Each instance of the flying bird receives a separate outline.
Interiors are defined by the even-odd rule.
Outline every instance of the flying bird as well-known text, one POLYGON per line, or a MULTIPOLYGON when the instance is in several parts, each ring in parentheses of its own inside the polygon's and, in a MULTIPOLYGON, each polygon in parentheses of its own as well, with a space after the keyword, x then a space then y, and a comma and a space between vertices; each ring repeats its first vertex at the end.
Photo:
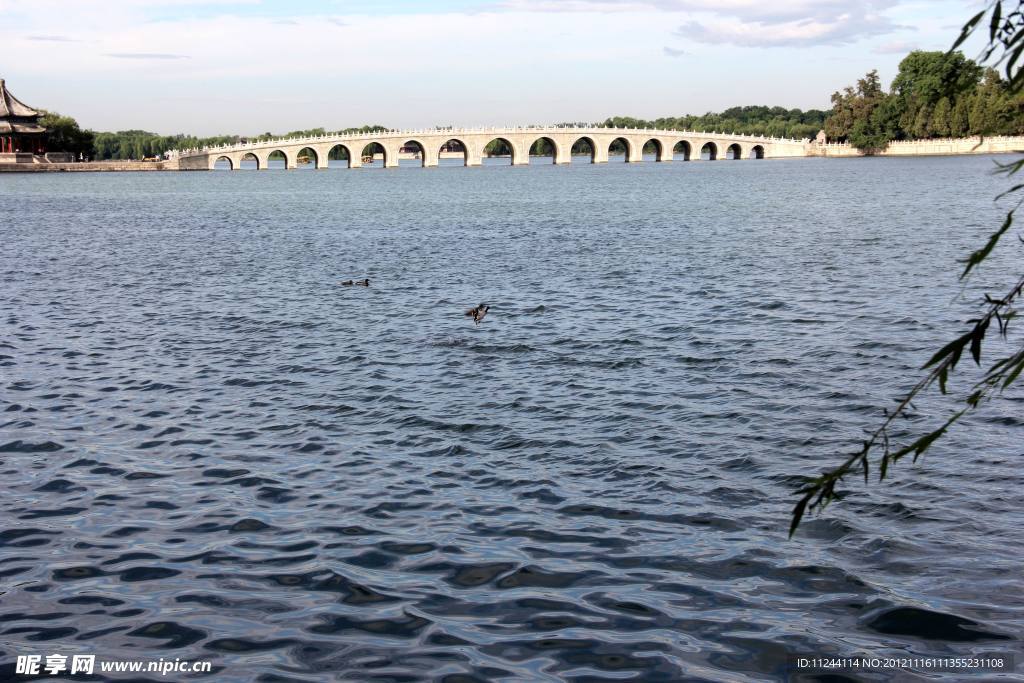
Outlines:
POLYGON ((489 306, 482 303, 477 307, 469 309, 465 314, 468 317, 472 317, 475 324, 479 324, 483 320, 489 309, 489 306))

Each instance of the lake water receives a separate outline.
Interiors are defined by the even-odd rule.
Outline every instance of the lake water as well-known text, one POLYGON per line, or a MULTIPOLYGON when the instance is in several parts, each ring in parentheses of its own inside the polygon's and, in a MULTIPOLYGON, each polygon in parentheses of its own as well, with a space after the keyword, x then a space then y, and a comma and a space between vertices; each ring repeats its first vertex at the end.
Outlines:
MULTIPOLYGON (((795 477, 837 462, 919 376, 917 368, 976 312, 983 291, 999 292, 1020 268, 1016 240, 962 290, 957 263, 1001 221, 991 157, 728 162, 418 169, 0 176, 0 462, 5 490, 0 498, 0 678, 10 677, 16 654, 93 654, 109 660, 209 659, 214 681, 756 681, 785 679, 788 656, 1020 654, 1024 632, 1023 393, 1017 387, 962 424, 915 466, 901 462, 885 484, 850 482, 850 495, 786 540, 795 477), (492 308, 479 327, 462 313, 482 301, 492 308), (371 287, 340 287, 338 280, 364 277, 371 287)), ((930 397, 909 427, 924 431, 957 404, 930 397)), ((901 680, 968 680, 958 674, 903 674, 901 680)), ((976 376, 966 362, 954 393, 976 376)), ((891 680, 894 676, 858 674, 848 680, 891 680)))

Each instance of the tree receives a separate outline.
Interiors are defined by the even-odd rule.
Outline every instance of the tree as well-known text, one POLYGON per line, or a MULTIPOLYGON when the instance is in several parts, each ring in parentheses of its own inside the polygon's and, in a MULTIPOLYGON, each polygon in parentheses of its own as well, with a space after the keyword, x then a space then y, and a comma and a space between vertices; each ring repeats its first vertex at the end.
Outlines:
MULTIPOLYGON (((890 439, 890 430, 896 420, 909 415, 916 397, 936 383, 943 394, 947 392, 947 382, 966 351, 980 367, 987 335, 994 329, 1005 339, 1019 300, 1024 294, 1024 274, 1016 274, 1008 289, 1000 296, 986 295, 983 308, 967 329, 935 353, 923 368, 926 373, 868 437, 857 450, 845 457, 841 464, 815 476, 806 477, 796 493, 799 498, 792 511, 789 533, 793 535, 807 512, 819 512, 842 495, 836 488, 852 474, 862 474, 867 483, 871 468, 875 467, 881 482, 894 465, 909 455, 915 461, 966 414, 977 409, 1016 381, 1024 372, 1024 342, 1009 355, 995 361, 963 399, 963 405, 937 427, 905 445, 900 445, 890 439)), ((1004 14, 1004 0, 990 0, 988 7, 974 16, 965 26, 951 51, 960 46, 976 29, 983 18, 990 14, 989 41, 983 53, 982 63, 997 55, 996 63, 1004 66, 1008 94, 1018 97, 1024 85, 1024 71, 1018 65, 1024 49, 1024 0, 1016 0, 1016 7, 1004 14)), ((1024 202, 1022 197, 1008 213, 1001 225, 984 244, 969 255, 960 278, 965 278, 989 256, 1013 225, 1015 212, 1024 202)), ((1011 177, 1024 167, 1023 157, 1009 163, 1000 164, 999 171, 1011 177)), ((1024 186, 1023 182, 1014 185, 999 197, 1023 193, 1024 186)))
POLYGON ((969 114, 970 130, 972 134, 979 135, 994 134, 998 132, 1000 121, 1001 100, 1003 96, 999 76, 994 70, 990 70, 984 81, 976 91, 969 114))
POLYGON ((826 120, 824 124, 824 130, 828 139, 835 141, 847 141, 855 121, 855 112, 853 103, 857 96, 856 91, 851 87, 846 87, 843 92, 836 92, 830 97, 833 104, 832 114, 826 120))
MULTIPOLYGON (((487 156, 511 156, 513 152, 507 143, 501 139, 496 139, 487 144, 484 149, 484 154, 487 156)), ((536 153, 531 150, 531 154, 536 153)), ((541 144, 539 140, 537 144, 541 144)))
POLYGON ((94 144, 94 133, 90 131, 83 131, 73 117, 63 116, 55 112, 44 112, 39 124, 47 129, 47 150, 54 152, 66 152, 78 157, 79 155, 92 156, 94 144))
POLYGON ((980 134, 992 134, 1011 135, 1021 131, 1021 104, 1024 100, 1024 95, 1012 93, 1007 84, 994 69, 988 69, 983 80, 976 93, 976 99, 972 110, 979 128, 973 132, 980 134))
POLYGON ((981 79, 983 68, 959 52, 919 51, 911 51, 900 63, 899 70, 891 85, 891 93, 905 103, 904 109, 911 112, 912 117, 916 118, 918 108, 925 106, 934 107, 942 97, 954 97, 959 94, 973 90, 981 79))
POLYGON ((949 97, 942 97, 936 105, 931 117, 931 123, 928 132, 928 136, 945 137, 950 135, 950 122, 952 111, 949 97))
POLYGON ((925 104, 917 109, 912 126, 909 131, 912 137, 917 139, 928 138, 930 135, 932 120, 932 111, 930 105, 925 104))
POLYGON ((646 120, 629 117, 610 117, 598 125, 604 127, 626 127, 683 130, 701 130, 798 138, 812 138, 823 126, 827 113, 819 110, 788 109, 776 106, 751 105, 729 108, 719 113, 709 112, 699 116, 687 115, 646 120))
POLYGON ((939 100, 955 98, 976 88, 981 76, 982 68, 959 52, 917 51, 910 52, 900 63, 899 70, 891 85, 891 95, 898 100, 898 107, 902 113, 900 120, 901 128, 914 138, 926 138, 933 135, 931 118, 939 100))
POLYGON ((825 121, 824 130, 829 139, 849 142, 854 146, 868 154, 872 154, 885 148, 892 135, 891 127, 892 111, 887 106, 877 113, 875 111, 887 104, 887 96, 882 88, 877 70, 873 70, 858 80, 856 88, 848 87, 842 92, 832 94, 833 112, 825 121))
POLYGON ((973 95, 965 95, 957 99, 951 113, 949 125, 950 133, 951 137, 962 137, 970 134, 969 117, 968 113, 971 107, 973 95))
MULTIPOLYGON (((533 143, 529 152, 530 155, 539 156, 554 156, 554 149, 551 144, 547 139, 542 138, 533 143)), ((498 151, 492 152, 497 154, 506 153, 510 153, 510 149, 506 151, 506 145, 501 141, 494 141, 499 143, 498 151)))
POLYGON ((985 69, 956 50, 946 52, 911 51, 902 61, 888 95, 882 91, 876 72, 871 72, 854 87, 848 87, 832 96, 833 110, 824 124, 828 138, 850 142, 869 154, 885 147, 888 142, 895 139, 958 136, 973 134, 1012 134, 1024 129, 1024 95, 1010 93, 1006 83, 994 69, 985 69))

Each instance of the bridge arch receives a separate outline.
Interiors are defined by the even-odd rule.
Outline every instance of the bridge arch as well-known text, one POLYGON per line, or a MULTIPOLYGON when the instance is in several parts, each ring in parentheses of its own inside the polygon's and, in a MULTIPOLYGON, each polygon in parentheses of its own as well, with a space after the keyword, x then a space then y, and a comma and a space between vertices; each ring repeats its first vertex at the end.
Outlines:
POLYGON ((345 168, 352 168, 352 152, 348 146, 339 143, 330 147, 326 154, 325 165, 329 167, 331 161, 345 162, 345 168))
POLYGON ((707 160, 717 160, 718 154, 718 148, 717 144, 711 141, 707 141, 702 146, 700 150, 700 158, 703 159, 707 153, 707 160))
POLYGON ((683 161, 688 161, 691 159, 692 149, 690 142, 686 140, 680 140, 674 144, 672 151, 674 160, 681 156, 683 161))
POLYGON ((235 165, 232 159, 226 155, 220 155, 214 159, 211 168, 213 170, 234 170, 235 165), (222 162, 226 162, 227 169, 225 169, 222 162))
POLYGON ((731 160, 739 160, 743 158, 742 147, 739 143, 732 143, 727 147, 726 152, 725 158, 731 160))
POLYGON ((309 146, 299 149, 295 156, 295 169, 316 169, 320 167, 320 157, 316 150, 309 146))
POLYGON ((266 168, 282 168, 286 169, 294 167, 294 162, 290 160, 286 152, 281 149, 274 149, 269 152, 267 156, 266 168), (282 166, 276 165, 283 162, 282 166), (273 164, 270 162, 276 162, 273 164))
POLYGON ((239 167, 240 169, 244 168, 243 165, 247 162, 253 162, 255 165, 255 170, 260 170, 261 167, 259 157, 253 152, 247 152, 242 155, 240 159, 239 167))
POLYGON ((641 154, 644 155, 653 153, 655 162, 661 162, 664 158, 664 147, 660 139, 652 138, 643 143, 641 147, 641 154))
POLYGON ((371 141, 365 145, 360 154, 362 167, 368 166, 372 168, 378 168, 375 156, 378 154, 382 155, 382 159, 381 168, 386 168, 388 163, 388 153, 386 148, 382 143, 375 141, 371 141))
POLYGON ((751 149, 749 155, 749 159, 764 159, 764 147, 761 145, 754 145, 751 149))
MULTIPOLYGON (((428 164, 428 158, 427 147, 420 141, 416 139, 408 139, 400 144, 399 151, 408 154, 410 153, 418 155, 420 161, 419 166, 425 168, 428 164)), ((401 158, 398 163, 401 164, 401 158)))
MULTIPOLYGON (((551 157, 551 163, 557 163, 562 157, 562 153, 561 149, 557 143, 552 137, 542 136, 535 139, 530 143, 529 150, 529 154, 531 158, 531 163, 534 158, 541 160, 550 155, 551 157)), ((537 163, 545 163, 543 160, 537 163)))
POLYGON ((608 147, 607 154, 610 162, 613 156, 617 157, 621 155, 623 157, 621 161, 628 164, 634 155, 634 147, 632 142, 625 137, 617 137, 611 141, 608 147))
MULTIPOLYGON (((445 153, 450 154, 461 153, 463 158, 463 166, 470 166, 469 147, 463 139, 455 138, 451 138, 442 144, 438 150, 438 161, 440 166, 441 153, 445 153)), ((508 147, 511 151, 511 146, 508 147)))
MULTIPOLYGON (((490 140, 483 146, 483 156, 489 159, 503 159, 507 156, 509 160, 507 165, 515 165, 516 161, 516 151, 514 146, 511 141, 506 138, 498 137, 490 140)), ((497 162, 490 165, 504 165, 503 163, 497 162)))
POLYGON ((596 163, 598 160, 598 146, 594 139, 588 136, 583 136, 576 139, 572 144, 570 150, 570 154, 573 162, 580 157, 585 157, 589 155, 589 161, 586 163, 596 163))

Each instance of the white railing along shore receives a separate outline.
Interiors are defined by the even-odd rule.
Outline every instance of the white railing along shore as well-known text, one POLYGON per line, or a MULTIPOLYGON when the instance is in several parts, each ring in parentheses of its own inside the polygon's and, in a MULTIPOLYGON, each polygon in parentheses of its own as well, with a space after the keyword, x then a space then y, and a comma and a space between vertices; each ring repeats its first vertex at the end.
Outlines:
MULTIPOLYGON (((1017 142, 1024 143, 1024 136, 1014 136, 1006 135, 980 136, 977 135, 959 138, 952 137, 893 140, 888 142, 888 146, 898 146, 932 144, 954 144, 970 142, 983 143, 993 142, 997 143, 1006 142, 1017 142)), ((817 147, 832 148, 849 148, 853 146, 850 142, 827 142, 825 143, 818 143, 817 147)))

